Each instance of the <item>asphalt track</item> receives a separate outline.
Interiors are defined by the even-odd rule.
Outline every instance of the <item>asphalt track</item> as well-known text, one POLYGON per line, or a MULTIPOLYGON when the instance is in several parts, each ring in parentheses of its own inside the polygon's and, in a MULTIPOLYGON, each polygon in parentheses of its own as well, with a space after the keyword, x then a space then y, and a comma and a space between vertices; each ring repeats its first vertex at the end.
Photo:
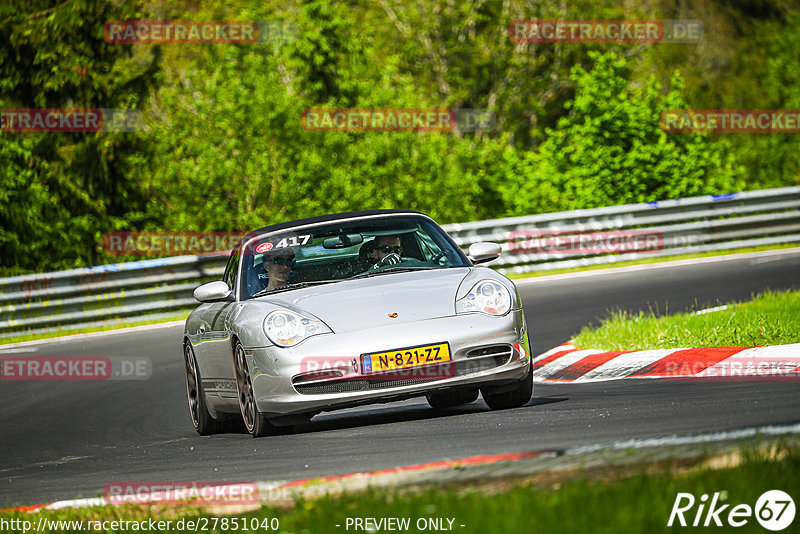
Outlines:
MULTIPOLYGON (((153 362, 153 376, 147 381, 66 382, 62 381, 0 381, 0 507, 98 495, 105 483, 117 481, 255 481, 291 479, 375 469, 481 454, 573 447, 633 438, 648 438, 800 422, 800 382, 739 381, 714 383, 632 380, 590 384, 536 384, 532 402, 519 409, 491 413, 482 401, 437 414, 421 399, 318 415, 311 423, 281 435, 254 440, 244 433, 199 437, 192 428, 186 404, 179 326, 34 345, 15 352, 0 349, 0 355, 20 354, 44 356, 148 356, 153 362)), ((733 299, 747 299, 752 293, 766 289, 800 289, 800 252, 597 275, 579 276, 519 283, 527 319, 534 336, 533 350, 536 355, 568 339, 584 325, 597 321, 611 308, 676 312, 694 306, 705 307, 733 299)))

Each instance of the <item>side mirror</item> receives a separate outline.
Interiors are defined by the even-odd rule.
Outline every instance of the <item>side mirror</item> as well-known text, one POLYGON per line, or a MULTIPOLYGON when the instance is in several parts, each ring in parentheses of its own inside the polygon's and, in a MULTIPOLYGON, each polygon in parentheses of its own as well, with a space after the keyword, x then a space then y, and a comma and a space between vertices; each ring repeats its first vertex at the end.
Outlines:
POLYGON ((500 256, 502 250, 500 244, 489 242, 480 242, 471 244, 468 250, 468 256, 475 264, 487 262, 496 259, 500 256))
POLYGON ((232 293, 226 282, 222 281, 212 281, 204 284, 196 288, 193 293, 195 299, 200 302, 213 302, 227 300, 232 296, 232 293))

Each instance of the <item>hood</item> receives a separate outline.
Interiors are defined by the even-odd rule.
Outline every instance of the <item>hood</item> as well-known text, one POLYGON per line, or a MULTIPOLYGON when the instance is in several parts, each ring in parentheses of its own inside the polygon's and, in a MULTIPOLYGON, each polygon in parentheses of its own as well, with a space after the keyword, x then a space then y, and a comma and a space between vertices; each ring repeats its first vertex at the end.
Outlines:
POLYGON ((398 273, 389 273, 359 280, 344 281, 287 292, 268 299, 277 304, 281 301, 312 314, 323 321, 336 333, 341 333, 369 328, 455 315, 455 296, 460 283, 471 270, 467 267, 398 273), (398 314, 393 319, 389 314, 398 314))

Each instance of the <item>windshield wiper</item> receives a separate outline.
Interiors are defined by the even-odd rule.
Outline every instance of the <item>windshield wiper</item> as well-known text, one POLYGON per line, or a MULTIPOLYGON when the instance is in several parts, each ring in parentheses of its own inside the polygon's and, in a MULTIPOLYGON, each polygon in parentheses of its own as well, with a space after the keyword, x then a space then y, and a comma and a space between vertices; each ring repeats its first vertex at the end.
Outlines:
POLYGON ((303 288, 343 281, 338 279, 330 279, 328 280, 324 280, 301 282, 289 285, 284 287, 271 289, 264 289, 251 296, 251 298, 259 297, 268 294, 273 294, 283 292, 290 290, 303 288))

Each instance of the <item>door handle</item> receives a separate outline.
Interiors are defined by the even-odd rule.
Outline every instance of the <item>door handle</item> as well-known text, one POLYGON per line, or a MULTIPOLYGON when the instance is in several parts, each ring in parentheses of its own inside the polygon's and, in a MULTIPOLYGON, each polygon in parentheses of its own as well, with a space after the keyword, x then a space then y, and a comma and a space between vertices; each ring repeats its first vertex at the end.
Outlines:
POLYGON ((199 331, 199 334, 204 334, 206 329, 205 324, 201 324, 198 331, 199 331))

